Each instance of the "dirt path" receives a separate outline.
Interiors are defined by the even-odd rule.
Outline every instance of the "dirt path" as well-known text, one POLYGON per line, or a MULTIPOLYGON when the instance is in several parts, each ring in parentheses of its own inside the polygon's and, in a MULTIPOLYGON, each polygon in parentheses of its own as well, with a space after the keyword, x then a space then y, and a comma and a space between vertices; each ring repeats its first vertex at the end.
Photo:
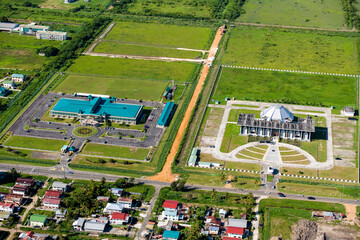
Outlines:
POLYGON ((171 166, 177 152, 178 152, 180 144, 190 120, 191 114, 194 108, 202 89, 202 87, 208 74, 209 70, 218 48, 220 41, 222 37, 223 29, 219 28, 213 42, 209 52, 209 55, 200 75, 199 80, 185 114, 178 131, 164 166, 161 172, 154 176, 147 178, 153 180, 171 182, 175 180, 176 175, 171 173, 171 166))
POLYGON ((356 216, 357 211, 356 210, 357 205, 348 204, 344 204, 344 205, 346 209, 346 219, 349 221, 355 222, 356 216))
POLYGON ((232 175, 229 175, 227 181, 229 181, 229 183, 225 184, 225 188, 232 188, 232 184, 231 183, 232 179, 232 175))

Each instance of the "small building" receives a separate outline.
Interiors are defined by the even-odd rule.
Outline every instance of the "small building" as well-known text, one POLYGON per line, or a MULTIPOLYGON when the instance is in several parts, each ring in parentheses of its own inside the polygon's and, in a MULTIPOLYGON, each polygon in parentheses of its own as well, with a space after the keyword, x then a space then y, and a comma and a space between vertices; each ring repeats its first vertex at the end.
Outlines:
POLYGON ((218 234, 220 230, 220 228, 216 226, 209 226, 209 234, 215 235, 219 235, 218 234))
POLYGON ((205 222, 205 224, 209 226, 213 226, 220 227, 221 225, 221 220, 216 218, 215 216, 207 216, 205 222))
POLYGON ((62 192, 61 191, 53 190, 47 190, 44 195, 44 198, 60 198, 62 194, 62 192))
POLYGON ((249 222, 245 219, 228 219, 227 227, 232 227, 245 228, 246 230, 248 223, 249 222))
POLYGON ((110 215, 110 224, 115 225, 121 225, 129 223, 130 217, 130 215, 126 213, 123 213, 115 212, 110 215))
POLYGON ((42 202, 45 208, 52 209, 58 209, 60 208, 61 200, 63 199, 59 198, 51 198, 47 197, 42 199, 42 202))
POLYGON ((234 227, 227 227, 226 230, 226 235, 228 235, 230 237, 238 238, 242 239, 244 235, 245 231, 245 229, 244 228, 234 227))
POLYGON ((354 107, 345 106, 343 110, 342 109, 342 114, 348 117, 354 117, 355 115, 355 111, 354 107))
POLYGON ((15 204, 13 203, 0 203, 0 211, 3 212, 13 213, 15 209, 15 204))
POLYGON ((0 31, 6 31, 11 32, 15 30, 15 29, 19 27, 19 25, 15 23, 1 22, 0 23, 0 31))
POLYGON ((107 203, 107 204, 104 210, 102 211, 106 214, 111 214, 115 212, 122 212, 124 207, 123 206, 122 204, 112 203, 107 203))
POLYGON ((23 196, 29 195, 28 194, 30 190, 30 187, 29 186, 21 185, 14 185, 11 190, 12 195, 13 194, 15 194, 23 196))
POLYGON ((55 31, 37 31, 36 34, 36 38, 39 39, 54 40, 65 41, 67 38, 67 32, 55 31))
POLYGON ((106 196, 98 196, 97 199, 98 201, 107 202, 109 201, 110 197, 106 196))
POLYGON ((2 87, 0 87, 0 96, 4 97, 8 95, 9 93, 9 92, 6 88, 2 87))
POLYGON ((173 117, 175 105, 174 102, 167 102, 164 109, 161 114, 157 123, 157 127, 162 128, 168 126, 171 121, 172 115, 173 117))
POLYGON ((37 25, 33 23, 29 24, 24 24, 20 25, 20 29, 19 31, 20 35, 35 35, 37 31, 49 31, 49 26, 43 26, 37 25))
POLYGON ((190 155, 188 163, 188 166, 195 166, 198 158, 198 148, 193 148, 190 155))
POLYGON ((96 219, 96 222, 108 224, 109 222, 108 218, 106 217, 98 217, 100 218, 96 219))
POLYGON ((68 188, 68 185, 65 183, 58 181, 54 181, 52 185, 52 190, 63 192, 67 192, 68 188))
POLYGON ((237 240, 240 238, 229 237, 225 236, 221 239, 224 240, 237 240))
POLYGON ((110 190, 112 194, 114 194, 116 196, 121 197, 124 191, 122 190, 124 189, 118 188, 111 188, 110 190))
POLYGON ((14 81, 10 80, 4 80, 2 83, 4 88, 11 89, 15 89, 15 85, 14 81))
POLYGON ((220 167, 220 163, 209 162, 205 162, 199 161, 198 164, 199 167, 207 168, 216 167, 220 167))
POLYGON ((165 230, 163 233, 163 240, 178 240, 180 237, 180 232, 176 231, 171 231, 165 230))
POLYGON ((57 211, 56 209, 55 216, 57 219, 65 219, 67 211, 66 209, 60 210, 62 209, 58 209, 57 211))
POLYGON ((181 219, 180 215, 177 210, 164 210, 162 213, 162 219, 166 219, 172 221, 179 221, 181 219))
POLYGON ((32 216, 31 214, 29 221, 29 225, 32 227, 38 226, 39 227, 44 227, 46 224, 47 220, 47 216, 46 215, 42 215, 34 214, 32 216))
POLYGON ((22 74, 17 74, 15 73, 11 75, 11 80, 15 82, 23 83, 26 79, 26 75, 22 74))
POLYGON ((83 231, 83 229, 86 219, 84 218, 78 218, 78 219, 74 221, 72 225, 75 231, 83 231))
POLYGON ((104 232, 106 225, 105 223, 95 222, 90 221, 86 221, 84 225, 84 231, 91 232, 104 232))
POLYGON ((220 218, 226 218, 227 212, 225 209, 221 209, 220 208, 219 213, 220 218))
POLYGON ((21 240, 54 240, 58 239, 57 236, 53 236, 53 237, 47 234, 41 234, 32 232, 34 231, 30 231, 25 233, 20 233, 19 237, 16 239, 21 240))
POLYGON ((63 153, 66 153, 68 150, 68 145, 63 145, 61 149, 62 154, 63 153))
POLYGON ((131 198, 124 197, 120 197, 117 199, 117 203, 120 204, 122 204, 124 208, 126 208, 131 209, 133 206, 133 199, 131 198))
POLYGON ((168 211, 173 211, 178 209, 179 205, 179 201, 173 200, 165 200, 163 204, 163 208, 168 211))
POLYGON ((22 185, 31 187, 35 184, 35 180, 33 178, 29 178, 19 177, 18 179, 17 177, 15 184, 18 185, 22 185))
POLYGON ((8 194, 5 197, 5 202, 8 203, 13 203, 17 205, 21 205, 21 204, 23 200, 23 195, 15 194, 10 194, 12 193, 8 194))

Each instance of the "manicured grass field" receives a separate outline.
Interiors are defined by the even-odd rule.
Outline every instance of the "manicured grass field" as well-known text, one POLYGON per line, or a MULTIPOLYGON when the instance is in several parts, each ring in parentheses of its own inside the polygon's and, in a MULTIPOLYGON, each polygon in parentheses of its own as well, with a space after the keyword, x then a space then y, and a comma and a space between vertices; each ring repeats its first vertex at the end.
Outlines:
POLYGON ((94 52, 108 53, 121 54, 129 55, 146 56, 166 57, 179 58, 183 58, 192 59, 203 56, 201 52, 189 51, 179 50, 172 48, 168 48, 152 46, 143 46, 131 44, 123 44, 111 42, 103 41, 105 42, 100 42, 94 50, 94 52))
POLYGON ((158 81, 135 79, 131 79, 115 77, 101 76, 103 77, 80 75, 74 75, 70 74, 56 89, 55 92, 62 92, 71 94, 75 92, 82 91, 92 93, 104 94, 121 98, 136 99, 140 99, 154 101, 158 100, 168 84, 168 81, 158 81), (113 87, 115 86, 122 86, 120 87, 113 87))
POLYGON ((48 139, 38 138, 28 137, 16 136, 12 136, 6 143, 7 146, 15 147, 19 147, 36 149, 47 150, 56 151, 60 151, 61 147, 66 144, 68 143, 68 141, 60 140, 48 139))
POLYGON ((110 4, 111 0, 94 0, 87 2, 86 2, 83 0, 78 0, 69 4, 64 3, 64 1, 62 0, 47 0, 39 6, 43 7, 41 8, 60 9, 72 9, 76 7, 81 7, 79 6, 84 5, 85 7, 99 10, 103 10, 104 9, 110 4))
POLYGON ((62 44, 58 41, 39 40, 34 36, 25 36, 14 33, 10 34, 5 32, 0 32, 0 66, 4 68, 8 68, 30 70, 41 67, 43 63, 47 62, 47 58, 39 56, 36 52, 37 49, 47 46, 59 47, 62 44))
POLYGON ((124 158, 129 159, 133 159, 144 160, 147 155, 148 155, 149 151, 149 149, 141 148, 136 148, 124 147, 109 145, 91 143, 87 143, 82 152, 84 154, 94 155, 98 155, 110 157, 124 158))
POLYGON ((269 102, 283 102, 291 104, 308 105, 312 105, 337 106, 342 108, 346 105, 355 105, 356 97, 356 79, 349 77, 342 77, 319 75, 302 74, 266 71, 251 70, 224 68, 214 94, 213 99, 223 99, 226 97, 235 97, 239 100, 253 100, 269 102))
POLYGON ((106 35, 105 40, 113 40, 124 43, 134 43, 158 46, 166 46, 187 48, 208 50, 208 43, 211 30, 212 29, 200 27, 181 26, 161 24, 147 23, 124 22, 117 22, 111 31, 106 35))
POLYGON ((348 37, 332 36, 309 33, 292 32, 284 29, 264 29, 244 27, 240 27, 231 31, 231 36, 224 56, 221 63, 225 64, 254 67, 258 67, 316 72, 355 74, 359 72, 355 37, 348 37))
POLYGON ((337 29, 343 28, 344 22, 343 10, 342 8, 341 1, 335 0, 316 0, 312 1, 304 0, 268 0, 264 1, 258 0, 248 0, 244 6, 245 13, 240 16, 237 21, 242 22, 261 23, 268 24, 285 25, 298 26, 315 27, 337 29))
POLYGON ((316 160, 320 162, 326 162, 327 158, 327 151, 326 140, 314 140, 311 142, 302 142, 301 145, 301 149, 302 149, 312 155, 315 159, 316 160))
POLYGON ((137 0, 130 6, 129 11, 132 13, 140 14, 144 14, 150 11, 154 13, 161 14, 166 14, 179 15, 181 16, 186 15, 190 15, 196 17, 203 17, 205 18, 210 17, 210 13, 206 3, 206 1, 193 1, 179 0, 175 1, 171 0, 159 1, 137 0))
POLYGON ((238 147, 247 143, 247 136, 239 136, 240 130, 240 126, 239 126, 235 124, 227 124, 224 135, 222 143, 220 149, 221 152, 225 152, 226 153, 231 151, 238 147))

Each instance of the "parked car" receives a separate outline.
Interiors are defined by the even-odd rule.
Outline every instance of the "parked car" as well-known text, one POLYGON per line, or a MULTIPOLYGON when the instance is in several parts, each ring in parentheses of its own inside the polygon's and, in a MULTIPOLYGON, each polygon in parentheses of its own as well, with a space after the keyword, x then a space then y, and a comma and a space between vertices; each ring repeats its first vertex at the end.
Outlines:
POLYGON ((310 196, 307 198, 310 200, 315 200, 317 198, 310 196))
POLYGON ((281 197, 287 197, 282 193, 278 193, 278 196, 281 197))

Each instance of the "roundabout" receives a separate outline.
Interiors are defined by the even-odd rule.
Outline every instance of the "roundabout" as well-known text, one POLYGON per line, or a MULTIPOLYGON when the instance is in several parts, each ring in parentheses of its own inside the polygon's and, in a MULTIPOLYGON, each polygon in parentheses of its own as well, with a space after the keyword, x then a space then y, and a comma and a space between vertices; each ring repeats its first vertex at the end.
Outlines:
POLYGON ((98 131, 97 128, 89 126, 79 126, 74 129, 72 133, 76 136, 81 137, 90 137, 96 135, 98 131))

